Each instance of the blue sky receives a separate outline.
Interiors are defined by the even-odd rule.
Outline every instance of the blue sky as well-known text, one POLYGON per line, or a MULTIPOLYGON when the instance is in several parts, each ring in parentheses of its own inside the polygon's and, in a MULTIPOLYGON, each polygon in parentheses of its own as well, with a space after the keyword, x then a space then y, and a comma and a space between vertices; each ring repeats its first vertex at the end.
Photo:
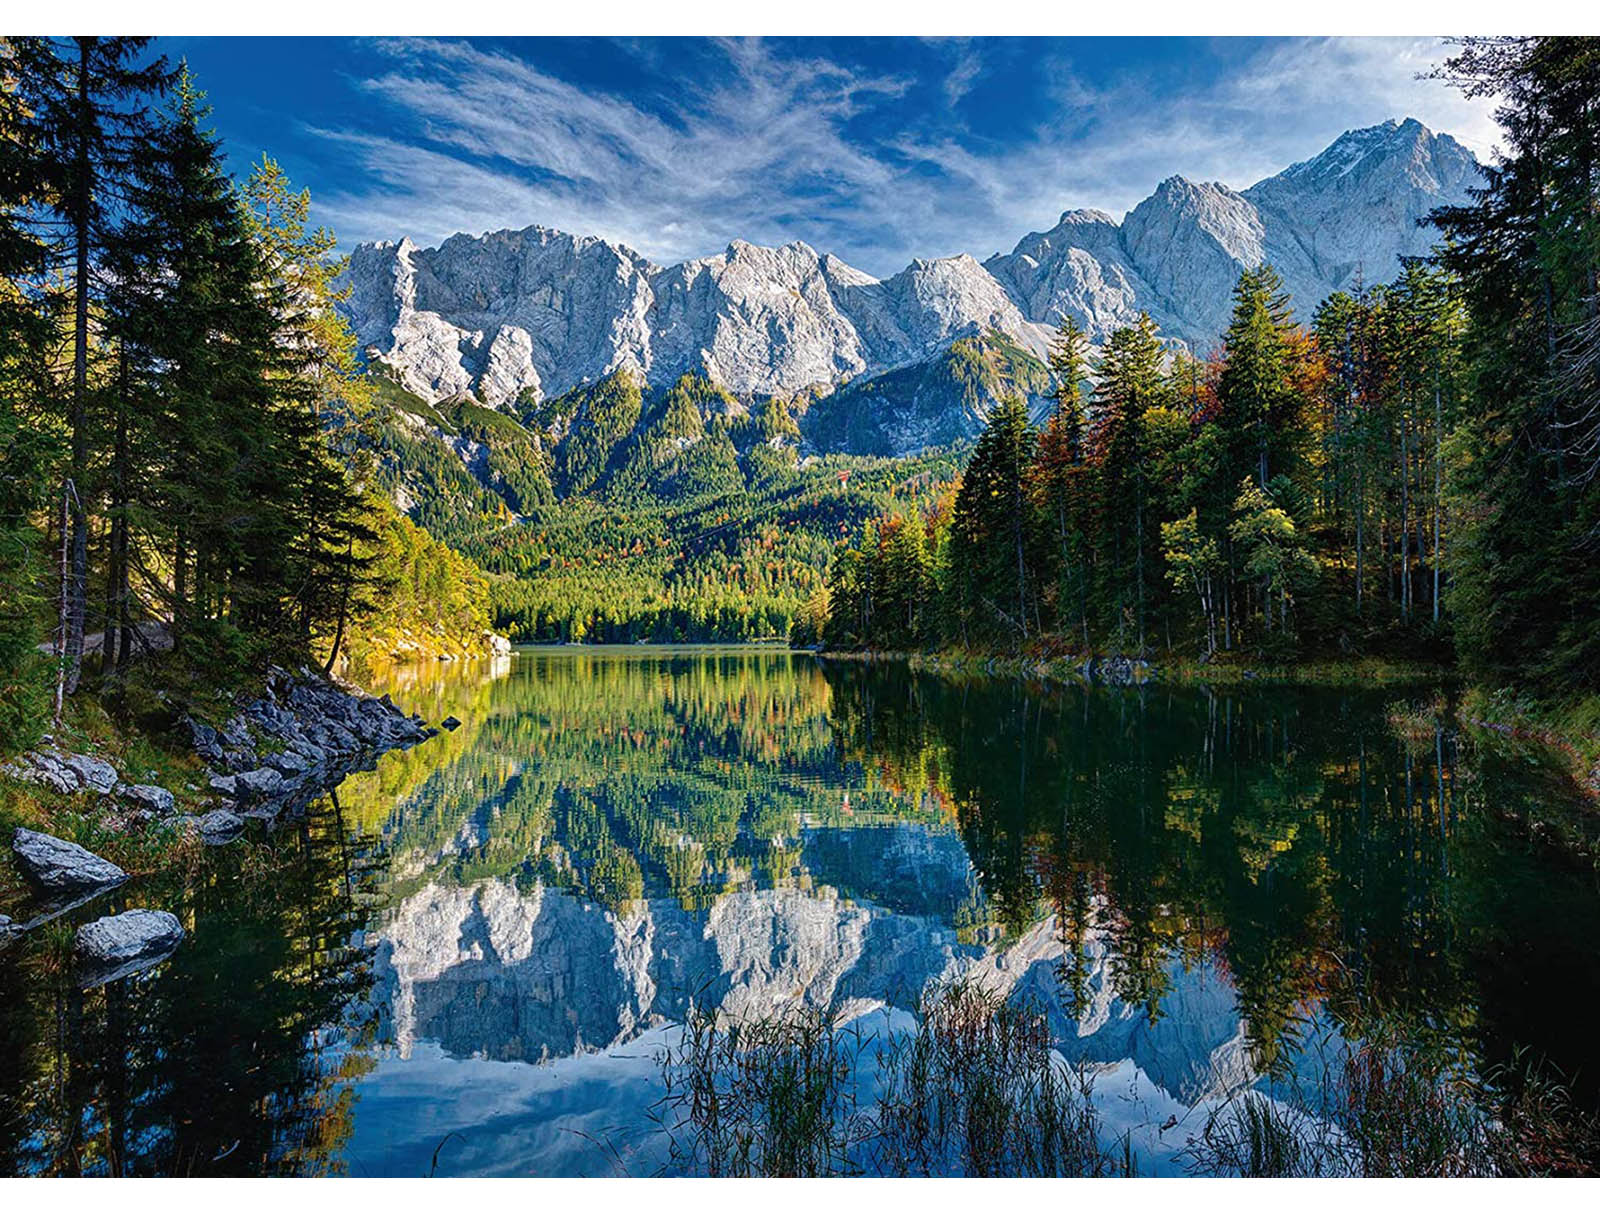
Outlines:
POLYGON ((718 252, 736 237, 768 245, 800 239, 880 276, 896 272, 911 258, 1009 250, 1026 232, 1050 227, 1064 209, 1092 205, 1120 216, 1173 173, 1242 187, 1319 151, 1346 129, 1412 115, 1486 156, 1496 136, 1489 105, 1417 77, 1447 53, 1435 39, 776 39, 761 41, 583 38, 419 40, 167 38, 163 50, 188 60, 210 98, 235 171, 269 150, 313 196, 316 215, 346 243, 405 235, 429 245, 454 232, 543 225, 620 240, 662 263, 718 252))

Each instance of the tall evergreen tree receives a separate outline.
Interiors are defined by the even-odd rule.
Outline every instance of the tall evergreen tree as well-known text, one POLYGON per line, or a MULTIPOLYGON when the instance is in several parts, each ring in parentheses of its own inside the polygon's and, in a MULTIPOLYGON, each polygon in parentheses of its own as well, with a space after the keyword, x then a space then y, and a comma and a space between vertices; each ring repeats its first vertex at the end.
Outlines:
POLYGON ((958 586, 958 618, 965 637, 1025 639, 1034 631, 1037 588, 1029 570, 1035 558, 1037 529, 1026 486, 1038 438, 1022 398, 1010 395, 994 407, 976 445, 958 491, 952 521, 952 571, 958 586))
POLYGON ((1293 327, 1288 297, 1276 272, 1269 264, 1243 271, 1235 284, 1233 313, 1225 335, 1226 365, 1218 387, 1219 419, 1229 440, 1231 484, 1236 487, 1239 476, 1253 474, 1263 490, 1275 473, 1286 472, 1286 445, 1294 441, 1293 428, 1287 425, 1299 404, 1292 391, 1293 355, 1289 335, 1293 327))
POLYGON ((1153 508, 1153 468, 1146 427, 1146 413, 1166 403, 1165 358, 1155 326, 1147 314, 1141 314, 1137 324, 1117 330, 1108 340, 1101 361, 1092 440, 1092 458, 1098 472, 1096 566, 1100 574, 1100 600, 1109 630, 1129 636, 1141 651, 1145 648, 1154 581, 1159 580, 1159 521, 1153 508))
POLYGON ((1596 206, 1596 168, 1600 161, 1600 46, 1592 38, 1467 38, 1439 74, 1471 96, 1498 96, 1497 120, 1505 133, 1505 151, 1487 171, 1487 183, 1470 205, 1443 209, 1433 218, 1448 239, 1441 260, 1458 276, 1470 320, 1465 335, 1468 388, 1474 403, 1463 420, 1461 456, 1452 479, 1464 525, 1454 547, 1454 600, 1458 644, 1463 661, 1480 676, 1526 678, 1551 691, 1600 687, 1600 410, 1600 210, 1596 206))
POLYGON ((1089 634, 1088 599, 1092 580, 1091 549, 1087 541, 1088 512, 1091 499, 1091 470, 1087 458, 1087 421, 1082 388, 1087 372, 1087 338, 1073 317, 1064 314, 1049 349, 1049 363, 1054 380, 1055 409, 1040 438, 1030 480, 1033 502, 1052 541, 1047 547, 1047 571, 1041 571, 1041 593, 1052 592, 1051 619, 1059 628, 1079 630, 1087 647, 1089 634))
POLYGON ((337 285, 347 260, 332 256, 337 240, 327 229, 308 230, 309 192, 295 192, 278 164, 265 155, 243 187, 244 218, 267 281, 262 285, 277 310, 279 359, 273 385, 290 439, 289 461, 296 475, 289 503, 297 515, 285 584, 296 600, 296 646, 308 646, 315 636, 327 636, 326 670, 335 666, 352 617, 372 611, 379 589, 376 519, 360 485, 370 471, 370 450, 359 441, 373 395, 357 359, 355 335, 335 306, 348 296, 349 287, 337 285))
POLYGON ((47 354, 51 328, 40 294, 49 249, 27 222, 27 210, 38 203, 46 186, 35 118, 19 90, 15 42, 0 39, 0 754, 31 745, 40 731, 46 703, 44 665, 37 651, 40 565, 37 555, 40 538, 32 520, 45 504, 48 470, 54 454, 37 404, 47 398, 47 354))
POLYGON ((302 472, 320 439, 296 370, 301 354, 283 340, 290 305, 253 238, 233 184, 222 169, 216 137, 202 126, 208 109, 186 72, 178 80, 170 107, 133 176, 131 195, 139 216, 129 227, 118 282, 116 336, 145 391, 138 397, 147 411, 134 422, 165 457, 149 478, 150 500, 140 505, 153 542, 164 551, 171 584, 149 577, 148 588, 166 597, 178 650, 230 663, 244 660, 243 637, 254 637, 258 646, 293 635, 284 611, 302 472))
POLYGON ((81 37, 64 40, 32 38, 16 40, 15 62, 20 92, 37 125, 43 162, 48 168, 57 261, 69 293, 72 330, 71 367, 64 391, 71 452, 62 493, 71 514, 66 604, 65 679, 69 691, 79 680, 87 609, 89 514, 93 499, 91 456, 95 446, 91 408, 92 317, 107 282, 100 270, 106 251, 116 240, 122 210, 121 183, 145 153, 151 129, 149 103, 171 80, 163 59, 148 59, 148 38, 81 37))

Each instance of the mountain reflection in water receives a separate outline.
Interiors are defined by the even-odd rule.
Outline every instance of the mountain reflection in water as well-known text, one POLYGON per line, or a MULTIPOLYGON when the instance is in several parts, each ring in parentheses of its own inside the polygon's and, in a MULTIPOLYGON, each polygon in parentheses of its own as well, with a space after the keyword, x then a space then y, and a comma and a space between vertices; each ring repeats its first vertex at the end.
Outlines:
POLYGON ((1107 1134, 1128 1134, 1143 1168, 1167 1172, 1208 1108, 1247 1085, 1291 1101, 1314 1087, 1328 1058, 1381 1029, 1492 1065, 1528 1045, 1565 1074, 1593 1078, 1596 1046, 1572 1011, 1600 995, 1600 900, 1591 870, 1529 841, 1518 812, 1555 813, 1560 782, 1519 756, 1460 750, 1443 734, 1396 733, 1385 718, 1393 692, 1048 689, 1008 680, 950 679, 768 650, 563 650, 385 673, 384 688, 433 721, 453 712, 465 725, 348 781, 306 825, 257 849, 225 849, 190 901, 195 940, 155 976, 114 985, 94 1031, 59 1010, 88 1002, 35 957, 0 958, 0 1002, 21 1014, 0 1075, 0 1149, 23 1171, 149 1171, 553 1174, 651 1172, 669 1163, 650 1109, 659 1096, 660 1064, 691 1004, 738 1019, 809 1007, 836 1009, 873 1030, 904 1024, 928 984, 965 978, 1033 1001, 1064 1056, 1092 1064, 1107 1134), (164 1034, 233 1044, 216 1083, 261 1064, 202 985, 233 985, 226 948, 262 960, 263 988, 296 1007, 274 1045, 284 1083, 247 1118, 184 1067, 162 1069, 164 1034), (111 1090, 131 1085, 145 1137, 86 1155, 61 1128, 76 1118, 88 1143, 110 1142, 111 1090), (111 1076, 104 1063, 124 1039, 106 1032, 115 1000, 151 1045, 149 1075, 111 1076), (321 877, 273 880, 272 863, 321 877), (135 1099, 142 1086, 175 1104, 135 1099))

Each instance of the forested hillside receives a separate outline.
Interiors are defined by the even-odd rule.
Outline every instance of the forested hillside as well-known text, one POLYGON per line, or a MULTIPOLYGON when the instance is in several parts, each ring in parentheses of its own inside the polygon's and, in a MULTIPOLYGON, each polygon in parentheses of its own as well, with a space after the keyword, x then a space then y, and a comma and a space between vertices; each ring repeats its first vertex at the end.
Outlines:
POLYGON ((1600 50, 1584 39, 1469 39, 1439 73, 1473 95, 1499 95, 1508 148, 1470 204, 1435 211, 1436 255, 1410 262, 1393 282, 1335 294, 1297 315, 1269 264, 1239 275, 1222 349, 1206 359, 1169 358, 1150 318, 1112 333, 1092 367, 1076 324, 1063 322, 1051 352, 1056 407, 1040 428, 1018 398, 992 413, 957 492, 931 510, 888 513, 834 563, 823 640, 834 646, 892 648, 956 645, 1013 650, 1298 657, 1367 654, 1459 660, 1477 678, 1577 694, 1600 687, 1600 410, 1600 231, 1592 166, 1600 160, 1600 50))
POLYGON ((227 173, 202 93, 190 73, 153 56, 144 38, 0 40, 0 529, 0 753, 28 744, 42 730, 53 683, 59 700, 84 684, 116 700, 134 670, 153 688, 228 688, 258 677, 268 664, 333 666, 345 646, 417 634, 459 652, 484 647, 486 582, 467 562, 410 525, 372 486, 371 392, 346 322, 336 313, 342 264, 331 232, 308 227, 309 201, 265 155, 242 182, 227 173))
POLYGON ((476 562, 491 576, 496 626, 518 639, 603 642, 740 640, 783 637, 806 611, 819 612, 822 583, 836 549, 883 510, 923 510, 958 473, 960 448, 937 448, 910 459, 801 455, 799 421, 814 404, 772 398, 744 403, 702 376, 685 376, 663 392, 650 394, 627 369, 558 399, 520 405, 518 417, 462 399, 431 406, 385 377, 380 366, 374 377, 377 408, 371 430, 377 482, 420 525, 476 562))

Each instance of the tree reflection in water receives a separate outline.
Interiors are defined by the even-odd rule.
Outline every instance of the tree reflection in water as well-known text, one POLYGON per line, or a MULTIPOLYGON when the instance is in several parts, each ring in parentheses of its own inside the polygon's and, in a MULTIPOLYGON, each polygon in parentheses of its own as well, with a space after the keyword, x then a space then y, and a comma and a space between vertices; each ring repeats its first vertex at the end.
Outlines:
POLYGON ((971 973, 1037 1004, 1059 1051, 1159 1091, 1163 1120, 1237 1084, 1292 1098, 1352 1044, 1395 1043, 1490 1070, 1528 1046, 1591 1109, 1600 1104, 1600 1052, 1580 1011, 1600 998, 1600 898, 1591 864, 1540 840, 1593 832, 1581 816, 1560 820, 1561 780, 1517 755, 1386 720, 1395 692, 1261 689, 1111 691, 939 676, 776 652, 562 651, 393 673, 388 690, 432 721, 454 713, 464 725, 350 780, 303 825, 208 854, 199 872, 143 882, 115 899, 180 912, 190 937, 157 973, 82 994, 65 964, 66 928, 0 956, 0 1168, 13 1173, 317 1173, 353 1167, 420 1173, 445 1134, 461 1132, 445 1156, 483 1172, 606 1171, 604 1161, 577 1158, 556 1123, 581 1099, 599 1124, 648 1105, 648 1049, 683 1018, 691 994, 722 1016, 781 1014, 787 1006, 913 1009, 927 982, 971 973))
POLYGON ((1557 774, 1531 772, 1525 756, 1500 755, 1429 729, 1421 738, 1389 727, 1384 709, 1397 693, 1259 690, 1243 696, 1185 690, 1032 689, 1012 682, 935 678, 893 668, 829 664, 833 723, 842 754, 876 770, 893 787, 932 783, 953 804, 963 841, 1002 922, 1014 933, 1052 913, 1065 948, 1059 973, 1068 1005, 1082 1005, 1089 934, 1105 934, 1118 996, 1160 1019, 1174 960, 1186 967, 1207 958, 1230 976, 1258 1065, 1277 1074, 1290 1067, 1295 1045, 1329 1016, 1346 1041, 1400 1038, 1468 1049, 1487 1065, 1508 1063, 1518 1046, 1534 1045, 1564 1075, 1578 1077, 1592 1106, 1600 1048, 1571 1011, 1600 999, 1600 957, 1589 946, 1600 927, 1593 866, 1536 845, 1525 827, 1573 800, 1557 774))
POLYGON ((374 1015, 361 1009, 371 984, 371 953, 361 934, 379 860, 369 844, 346 835, 336 801, 327 800, 306 820, 260 843, 209 851, 196 874, 141 883, 118 894, 119 904, 169 907, 182 918, 188 935, 177 953, 155 971, 82 992, 70 963, 70 931, 64 928, 0 957, 0 1006, 5 1008, 0 1081, 0 1175, 316 1175, 334 1171, 351 1124, 354 1081, 368 1069, 374 1015))

